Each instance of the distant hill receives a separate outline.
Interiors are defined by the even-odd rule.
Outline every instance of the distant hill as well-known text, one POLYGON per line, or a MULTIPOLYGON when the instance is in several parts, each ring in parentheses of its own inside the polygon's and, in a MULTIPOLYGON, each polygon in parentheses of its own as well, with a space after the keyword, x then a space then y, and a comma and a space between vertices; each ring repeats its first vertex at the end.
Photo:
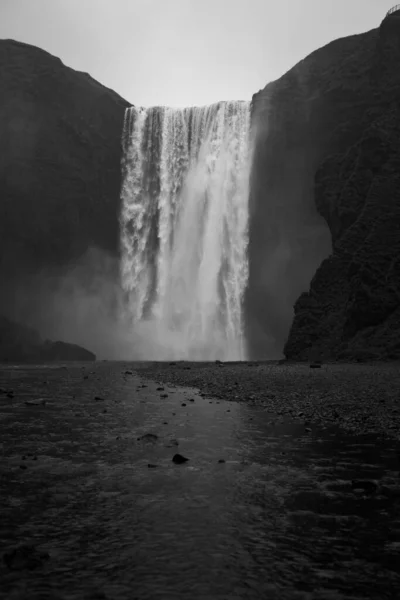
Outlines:
POLYGON ((8 362, 27 363, 40 363, 74 361, 92 361, 96 360, 96 356, 91 352, 75 344, 68 344, 60 341, 54 342, 47 340, 42 340, 40 335, 34 330, 11 321, 3 317, 0 317, 0 363, 8 362))

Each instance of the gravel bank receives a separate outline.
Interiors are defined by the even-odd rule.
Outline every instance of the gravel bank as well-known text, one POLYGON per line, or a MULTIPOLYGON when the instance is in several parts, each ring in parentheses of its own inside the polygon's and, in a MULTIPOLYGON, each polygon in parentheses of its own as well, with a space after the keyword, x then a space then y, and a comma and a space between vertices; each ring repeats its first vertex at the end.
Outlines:
POLYGON ((354 434, 372 433, 400 440, 400 363, 380 364, 326 364, 318 369, 311 369, 309 364, 297 363, 192 363, 188 362, 166 363, 135 363, 135 369, 144 377, 165 383, 198 388, 203 395, 226 400, 264 406, 265 410, 281 418, 289 416, 313 424, 328 426, 337 425, 354 434))

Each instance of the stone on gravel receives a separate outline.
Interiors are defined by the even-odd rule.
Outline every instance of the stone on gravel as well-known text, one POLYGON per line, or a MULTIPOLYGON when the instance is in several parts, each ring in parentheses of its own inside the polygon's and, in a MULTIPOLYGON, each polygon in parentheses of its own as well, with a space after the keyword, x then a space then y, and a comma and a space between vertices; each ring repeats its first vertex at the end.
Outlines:
POLYGON ((158 440, 158 436, 156 434, 148 433, 146 434, 144 434, 144 435, 137 438, 138 441, 143 441, 154 442, 158 440))
POLYGON ((25 404, 28 406, 44 406, 46 405, 46 401, 43 399, 38 399, 40 400, 25 401, 25 404))
POLYGON ((165 446, 169 448, 176 446, 180 445, 179 444, 178 440, 174 439, 171 439, 167 445, 165 446))
POLYGON ((172 461, 176 464, 182 464, 190 460, 180 454, 175 454, 172 459, 172 461))
POLYGON ((362 490, 366 493, 371 494, 373 494, 377 492, 378 488, 377 484, 373 481, 367 480, 352 480, 352 486, 353 490, 362 490))

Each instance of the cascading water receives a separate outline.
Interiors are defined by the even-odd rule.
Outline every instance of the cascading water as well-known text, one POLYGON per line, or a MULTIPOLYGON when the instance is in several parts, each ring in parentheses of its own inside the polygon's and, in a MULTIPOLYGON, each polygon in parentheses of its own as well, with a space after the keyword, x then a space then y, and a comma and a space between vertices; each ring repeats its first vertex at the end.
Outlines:
POLYGON ((249 169, 251 160, 250 131, 250 102, 222 102, 210 106, 181 109, 158 107, 146 109, 133 107, 126 110, 123 137, 124 150, 121 225, 121 274, 135 331, 142 335, 141 358, 159 360, 172 359, 205 360, 242 360, 246 358, 243 318, 243 298, 248 276, 247 248, 248 236, 249 169))

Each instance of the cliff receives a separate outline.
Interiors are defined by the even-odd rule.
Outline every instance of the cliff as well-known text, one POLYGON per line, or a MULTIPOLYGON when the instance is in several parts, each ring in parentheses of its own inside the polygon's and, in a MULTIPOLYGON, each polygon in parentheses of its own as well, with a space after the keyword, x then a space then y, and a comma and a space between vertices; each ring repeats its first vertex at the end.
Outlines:
POLYGON ((22 316, 14 313, 24 295, 32 297, 32 305, 29 310, 33 313, 36 284, 25 287, 26 282, 38 274, 61 274, 77 263, 88 250, 96 248, 118 255, 118 218, 120 183, 121 134, 125 109, 128 103, 111 90, 101 85, 85 73, 77 72, 67 67, 57 58, 38 48, 10 40, 0 40, 0 183, 0 285, 2 289, 0 311, 17 318, 22 316))
POLYGON ((333 42, 315 52, 252 98, 256 140, 253 180, 250 253, 250 282, 247 307, 253 334, 249 336, 251 355, 258 356, 264 338, 256 333, 267 329, 272 310, 280 301, 288 306, 294 303, 294 319, 288 331, 288 309, 280 315, 275 309, 273 338, 278 347, 286 338, 284 353, 287 358, 305 360, 318 357, 328 359, 400 358, 400 109, 400 17, 394 16, 384 20, 379 29, 333 42), (287 251, 279 274, 268 284, 268 227, 287 251), (308 290, 296 298, 301 288, 308 290), (276 290, 288 292, 285 297, 276 290), (289 227, 283 225, 289 219, 289 227))

